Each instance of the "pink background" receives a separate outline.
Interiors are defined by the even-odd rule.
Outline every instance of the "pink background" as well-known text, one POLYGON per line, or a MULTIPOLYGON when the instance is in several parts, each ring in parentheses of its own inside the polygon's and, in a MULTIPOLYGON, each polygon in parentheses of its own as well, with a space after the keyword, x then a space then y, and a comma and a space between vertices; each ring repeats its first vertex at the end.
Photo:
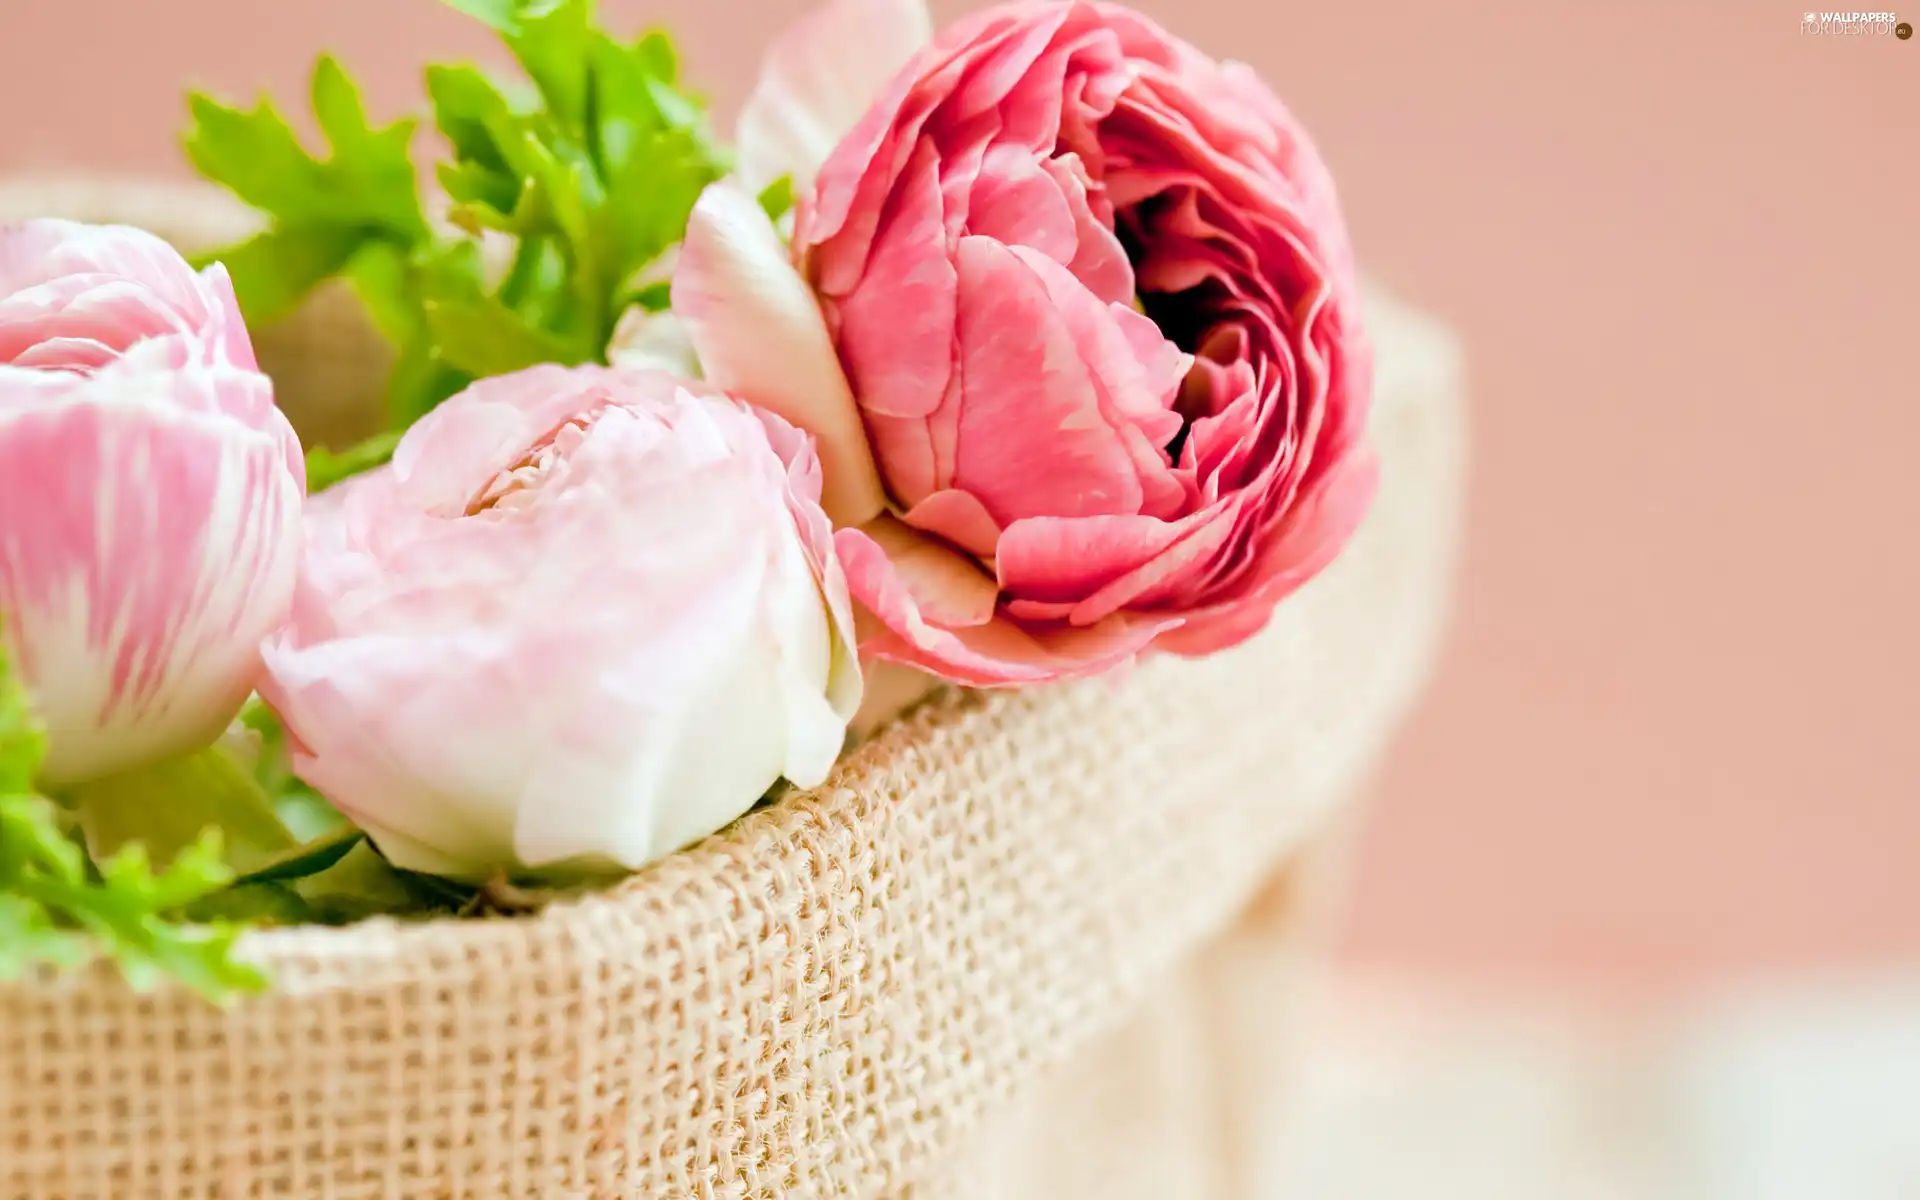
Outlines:
MULTIPOLYGON (((1441 681, 1389 771, 1367 839, 1348 949, 1355 958, 1631 995, 1667 995, 1738 974, 1920 959, 1920 375, 1920 40, 1803 37, 1799 10, 1771 0, 1612 0, 1602 4, 1140 0, 1202 47, 1253 61, 1317 131, 1343 182, 1360 250, 1373 272, 1457 323, 1472 351, 1478 470, 1460 621, 1441 681)), ((183 84, 296 97, 314 52, 331 48, 368 79, 376 113, 412 102, 422 61, 491 50, 472 25, 426 0, 0 0, 0 170, 84 166, 184 173, 175 152, 183 84)), ((620 28, 649 15, 680 32, 689 64, 725 105, 739 98, 768 30, 801 7, 797 0, 639 0, 607 4, 620 28)))

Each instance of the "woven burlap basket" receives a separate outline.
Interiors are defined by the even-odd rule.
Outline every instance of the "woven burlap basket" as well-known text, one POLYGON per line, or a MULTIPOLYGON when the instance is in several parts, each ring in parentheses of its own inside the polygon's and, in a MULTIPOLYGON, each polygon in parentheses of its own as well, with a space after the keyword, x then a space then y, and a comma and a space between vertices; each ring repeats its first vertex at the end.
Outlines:
MULTIPOLYGON (((0 986, 0 1196, 116 1200, 144 1197, 465 1197, 768 1197, 1253 1200, 1287 1080, 1286 1004, 1296 994, 1315 876, 1337 865, 1342 818, 1426 672, 1441 624, 1459 507, 1462 448, 1458 353, 1443 329, 1377 294, 1370 310, 1380 356, 1376 420, 1386 479, 1377 509, 1346 557, 1283 608, 1269 631, 1242 649, 1204 661, 1151 661, 1121 679, 1003 694, 943 694, 862 746, 822 789, 759 812, 610 892, 524 919, 275 931, 245 943, 277 988, 224 1013, 176 991, 139 997, 102 970, 0 986)), ((380 388, 386 358, 347 299, 324 295, 292 321, 257 337, 286 405, 310 437, 347 438, 360 400, 380 388)), ((153 184, 71 182, 0 187, 0 219, 45 213, 140 224, 195 246, 243 233, 247 217, 211 192, 153 184)))

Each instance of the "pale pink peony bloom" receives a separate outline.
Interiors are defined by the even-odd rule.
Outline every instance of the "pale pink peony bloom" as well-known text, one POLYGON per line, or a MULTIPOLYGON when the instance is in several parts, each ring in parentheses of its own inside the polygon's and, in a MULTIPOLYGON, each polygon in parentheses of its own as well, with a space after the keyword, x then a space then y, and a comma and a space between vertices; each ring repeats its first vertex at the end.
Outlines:
POLYGON ((545 366, 478 382, 425 417, 404 437, 390 465, 325 492, 310 508, 308 549, 291 621, 265 648, 263 693, 293 737, 295 770, 355 821, 401 867, 472 880, 500 872, 639 867, 715 831, 746 811, 781 777, 806 787, 822 782, 836 759, 862 693, 846 587, 819 502, 820 469, 808 438, 790 425, 718 393, 655 371, 545 366))
MULTIPOLYGON (((792 270, 758 238, 710 232, 751 218, 736 196, 710 195, 696 210, 674 292, 699 299, 685 325, 709 377, 760 378, 735 390, 817 433, 823 461, 856 460, 840 395, 851 398, 886 492, 887 515, 849 520, 836 538, 856 600, 878 620, 862 651, 974 685, 1012 684, 1105 671, 1150 646, 1193 655, 1228 647, 1264 627, 1276 604, 1333 560, 1367 512, 1377 470, 1365 430, 1371 371, 1348 240, 1330 177, 1305 132, 1247 67, 1214 62, 1137 14, 1109 4, 1013 3, 968 18, 902 66, 823 163, 800 205, 792 256, 818 304, 791 299, 792 270), (836 349, 841 381, 802 354, 779 366, 750 359, 824 333, 836 349)), ((859 45, 856 27, 821 28, 859 15, 857 0, 834 0, 770 55, 769 78, 812 78, 825 45, 859 45)))
POLYGON ((162 240, 137 230, 39 221, 0 230, 0 613, 50 738, 43 774, 50 783, 76 783, 207 746, 226 728, 255 683, 259 643, 287 614, 298 560, 304 464, 297 437, 274 403, 271 382, 259 372, 226 275, 217 265, 198 275, 162 240))

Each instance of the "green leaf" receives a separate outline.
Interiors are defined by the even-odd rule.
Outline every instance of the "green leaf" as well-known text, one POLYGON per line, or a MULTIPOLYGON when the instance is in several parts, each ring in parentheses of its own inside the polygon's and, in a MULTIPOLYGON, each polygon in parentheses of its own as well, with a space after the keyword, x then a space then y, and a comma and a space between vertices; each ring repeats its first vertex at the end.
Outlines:
POLYGON ((533 0, 521 4, 514 18, 514 28, 506 31, 505 40, 527 74, 539 88, 551 112, 565 128, 577 133, 584 132, 590 84, 588 50, 593 33, 593 6, 590 0, 533 0))
POLYGON ((702 134, 703 149, 712 155, 714 147, 705 141, 705 115, 701 105, 692 98, 678 91, 664 81, 655 78, 649 82, 649 92, 655 106, 669 127, 702 134))
POLYGON ((388 386, 390 421, 402 428, 409 426, 444 400, 460 392, 474 380, 472 376, 449 365, 440 357, 428 334, 423 334, 421 338, 403 348, 394 365, 388 386))
POLYGON ((337 61, 329 54, 317 58, 310 85, 312 107, 318 124, 336 155, 349 155, 361 148, 376 135, 370 126, 356 86, 337 61))
POLYGON ((297 843, 278 818, 266 794, 250 772, 235 761, 223 747, 215 746, 197 753, 137 768, 71 788, 66 797, 76 813, 91 854, 97 862, 133 846, 142 853, 169 860, 199 844, 206 830, 220 830, 235 867, 244 870, 293 848, 297 843))
POLYGON ((758 203, 766 213, 769 219, 777 223, 793 209, 794 200, 791 175, 783 175, 767 186, 758 196, 758 203))
POLYGON ((505 374, 541 363, 557 362, 572 365, 591 360, 595 351, 570 344, 527 324, 522 317, 488 296, 464 301, 430 301, 426 314, 439 352, 450 365, 477 377, 505 374))
POLYGON ((671 308, 671 282, 659 282, 642 287, 633 293, 629 300, 629 306, 638 305, 650 312, 664 312, 671 308))
POLYGON ((683 237, 693 207, 706 187, 720 177, 718 172, 690 134, 680 129, 654 134, 623 170, 610 181, 608 203, 596 210, 590 245, 623 282, 683 237))
POLYGON ((46 748, 45 735, 24 688, 11 675, 11 657, 0 644, 0 793, 23 793, 31 790, 46 748))
POLYGON ((276 813, 290 831, 305 842, 313 841, 348 826, 349 822, 326 800, 302 781, 291 779, 273 799, 276 813))
POLYGON ((224 889, 231 880, 218 830, 210 830, 175 856, 166 870, 155 873, 145 846, 129 842, 94 870, 67 830, 61 809, 27 789, 41 757, 41 740, 32 734, 32 712, 23 685, 13 673, 10 659, 0 651, 0 781, 8 785, 0 791, 0 978, 18 978, 42 966, 72 966, 100 954, 112 960, 132 987, 147 988, 164 979, 178 980, 219 1004, 267 983, 256 969, 235 959, 232 949, 244 926, 230 921, 196 922, 184 919, 187 909, 224 889))
POLYGON ((45 907, 22 896, 0 893, 0 980, 9 981, 22 979, 37 965, 42 963, 58 967, 73 967, 83 964, 89 956, 89 948, 84 937, 70 930, 57 927, 45 907))
MULTIPOLYGON (((347 277, 367 307, 375 326, 399 349, 388 383, 390 419, 394 436, 443 399, 463 389, 472 378, 448 366, 435 353, 423 308, 425 295, 446 292, 466 297, 482 292, 480 257, 476 248, 467 243, 412 254, 389 244, 371 243, 347 267, 347 277)), ((386 461, 373 439, 339 455, 309 456, 310 492, 324 485, 312 482, 315 474, 331 482, 386 461)))
MULTIPOLYGON (((180 851, 165 871, 155 874, 145 845, 130 841, 90 873, 85 855, 69 836, 59 808, 29 790, 45 749, 24 686, 14 674, 10 657, 0 648, 0 978, 20 978, 40 965, 74 966, 98 951, 114 960, 131 986, 146 987, 164 978, 179 980, 218 1004, 228 1002, 240 992, 262 988, 267 983, 257 970, 234 959, 231 950, 243 927, 230 922, 195 923, 178 919, 186 908, 222 890, 233 876, 223 860, 219 830, 211 830, 180 851)), ((182 766, 176 774, 191 774, 215 790, 247 791, 253 780, 227 759, 182 766)))
POLYGON ((377 330, 396 345, 403 346, 421 334, 424 324, 420 311, 410 252, 407 248, 386 242, 369 242, 345 266, 346 278, 366 307, 369 317, 377 330))
POLYGON ((301 879, 291 885, 319 921, 346 922, 377 915, 403 915, 442 912, 458 907, 470 894, 426 882, 431 878, 400 872, 379 855, 370 843, 363 840, 327 869, 301 879))
MULTIPOLYGON (((472 162, 463 162, 437 164, 436 177, 447 196, 459 206, 483 206, 504 214, 515 210, 523 187, 518 179, 494 169, 472 162)), ((494 227, 509 228, 504 222, 494 227)), ((456 216, 455 224, 461 223, 456 216)))
POLYGON ((218 261, 226 266, 242 303, 243 315, 250 324, 270 323, 290 313, 321 283, 338 273, 366 241, 367 231, 357 227, 326 224, 276 226, 228 249, 203 257, 202 261, 218 261))
POLYGON ((319 445, 307 451, 306 462, 309 494, 316 494, 346 479, 385 464, 391 457, 405 430, 388 430, 371 436, 341 452, 335 452, 319 445))
POLYGON ((328 110, 319 116, 334 152, 326 161, 310 155, 278 112, 264 99, 251 112, 230 108, 200 93, 189 97, 194 122, 185 142, 189 157, 201 173, 283 224, 324 224, 365 227, 408 242, 426 236, 427 228, 408 149, 415 123, 407 119, 376 131, 367 126, 352 84, 330 59, 322 59, 314 74, 314 98, 328 110))
POLYGON ((497 31, 506 32, 515 27, 515 16, 520 6, 519 0, 443 0, 449 7, 481 21, 497 31))
POLYGON ((652 89, 656 79, 653 65, 647 58, 600 33, 591 44, 592 120, 589 130, 592 151, 602 173, 610 176, 624 170, 664 123, 652 89))
POLYGON ((552 232, 575 246, 583 246, 587 238, 588 209, 605 201, 604 190, 584 150, 562 139, 543 139, 534 129, 523 127, 500 145, 511 167, 520 175, 523 190, 513 215, 518 233, 537 235, 552 232))
POLYGON ((236 884, 275 882, 292 880, 319 873, 337 862, 365 837, 363 832, 350 826, 344 826, 272 857, 238 877, 236 884))
POLYGON ((321 202, 315 162, 302 148, 297 137, 268 101, 262 100, 251 112, 230 108, 202 93, 189 95, 189 107, 193 123, 185 139, 185 149, 195 168, 208 178, 227 187, 248 204, 281 217, 314 219, 318 215, 321 202))
POLYGON ((651 30, 644 34, 633 47, 633 55, 652 77, 670 85, 677 83, 679 66, 677 53, 669 36, 662 30, 651 30))
POLYGON ((182 912, 195 921, 228 921, 281 926, 305 924, 314 920, 313 910, 293 887, 283 883, 238 881, 183 907, 182 912))
POLYGON ((262 235, 215 255, 226 262, 246 317, 260 323, 285 315, 319 283, 341 272, 368 242, 386 241, 409 247, 430 238, 409 148, 416 123, 406 119, 378 129, 370 124, 356 85, 336 60, 324 56, 316 62, 311 81, 311 105, 330 152, 324 159, 308 152, 280 114, 265 99, 249 110, 228 107, 202 93, 189 96, 192 124, 184 140, 188 156, 201 173, 268 215, 269 227, 262 235))
MULTIPOLYGON (((476 378, 544 362, 576 363, 601 359, 615 322, 635 291, 658 283, 646 270, 683 237, 688 215, 701 190, 728 170, 728 155, 715 142, 700 100, 678 87, 679 58, 662 32, 618 40, 596 25, 592 0, 449 0, 450 5, 497 31, 532 84, 525 89, 498 82, 472 66, 436 65, 426 71, 433 120, 453 152, 434 171, 461 236, 427 226, 408 149, 410 121, 375 129, 349 74, 330 57, 315 65, 309 102, 331 153, 311 156, 268 103, 242 112, 196 96, 189 151, 203 171, 267 212, 270 233, 231 253, 247 313, 279 315, 330 274, 347 276, 397 353, 389 384, 389 423, 401 429, 476 378), (481 238, 515 241, 504 277, 481 269, 481 238)), ((318 457, 312 464, 317 487, 382 458, 378 444, 366 451, 318 457)))
POLYGON ((481 167, 503 172, 507 165, 497 146, 498 132, 510 126, 514 119, 512 106, 494 83, 478 69, 467 65, 442 65, 429 67, 425 74, 428 92, 434 108, 436 126, 452 145, 459 158, 481 167))

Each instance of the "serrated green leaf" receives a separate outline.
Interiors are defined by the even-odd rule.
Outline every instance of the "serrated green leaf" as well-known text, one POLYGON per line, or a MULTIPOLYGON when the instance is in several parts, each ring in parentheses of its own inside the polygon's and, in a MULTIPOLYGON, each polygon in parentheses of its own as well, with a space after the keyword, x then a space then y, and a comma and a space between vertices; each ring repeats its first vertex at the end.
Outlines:
POLYGON ((248 112, 226 106, 201 93, 189 99, 193 123, 186 137, 187 154, 200 172, 284 224, 329 224, 370 227, 402 240, 416 240, 428 234, 408 146, 416 123, 406 119, 377 130, 368 125, 354 85, 335 61, 323 57, 315 66, 312 87, 316 115, 328 137, 332 152, 324 161, 308 153, 281 115, 264 99, 248 112))
POLYGON ((165 869, 157 873, 153 869, 153 857, 144 843, 129 842, 98 863, 102 883, 124 900, 140 899, 153 911, 168 911, 199 900, 232 883, 235 874, 226 862, 226 841, 218 827, 203 830, 200 836, 174 854, 165 869))
POLYGON ((11 981, 22 979, 37 965, 44 964, 59 967, 73 967, 85 962, 89 954, 86 940, 74 932, 56 927, 43 906, 18 895, 0 894, 0 980, 11 981))
POLYGON ((188 96, 192 123, 184 143, 189 158, 200 173, 229 189, 248 204, 273 214, 294 219, 314 219, 318 200, 312 160, 292 130, 269 102, 263 99, 250 112, 226 106, 202 93, 188 96))
POLYGON ((87 863, 83 850, 65 834, 59 811, 51 801, 37 795, 16 793, 0 797, 0 866, 13 875, 29 867, 62 882, 79 883, 85 879, 87 863))
MULTIPOLYGON (((687 216, 701 189, 728 170, 728 155, 715 141, 698 98, 678 87, 679 63, 670 39, 657 31, 623 42, 595 25, 592 0, 448 0, 499 33, 532 84, 527 90, 497 82, 471 66, 434 66, 426 72, 434 119, 454 153, 434 171, 465 239, 426 228, 407 152, 408 123, 374 130, 350 76, 330 57, 316 63, 310 103, 333 154, 323 161, 307 154, 269 105, 251 113, 196 108, 196 162, 289 228, 304 205, 325 210, 337 224, 367 227, 356 248, 282 259, 257 247, 274 284, 249 283, 253 310, 280 312, 322 271, 347 275, 397 352, 389 387, 390 420, 400 429, 476 377, 549 361, 573 363, 601 358, 614 322, 633 290, 657 283, 645 270, 684 235, 687 216), (497 280, 477 267, 479 240, 516 239, 509 270, 497 280), (253 149, 263 150, 283 179, 277 192, 246 176, 253 149), (247 153, 232 152, 246 137, 259 144, 247 153)), ((355 466, 322 459, 320 475, 355 466)))
POLYGON ((311 104, 330 151, 324 159, 308 152, 280 114, 264 99, 251 110, 234 109, 200 93, 189 97, 192 125, 184 141, 189 157, 202 174, 269 215, 268 231, 223 253, 245 316, 255 323, 283 317, 320 282, 342 271, 364 244, 385 239, 409 247, 429 237, 410 152, 414 121, 402 120, 380 129, 370 125, 356 85, 336 60, 323 56, 316 62, 311 81, 311 104))
MULTIPOLYGON (((238 992, 266 986, 259 971, 231 957, 241 927, 230 923, 197 924, 180 920, 181 909, 218 892, 233 877, 223 862, 217 830, 181 852, 166 871, 154 874, 145 846, 130 843, 90 873, 85 855, 68 835, 60 808, 23 788, 0 792, 0 978, 17 978, 41 964, 68 966, 99 953, 112 959, 130 984, 141 988, 170 978, 195 988, 215 1003, 229 1002, 238 992)), ((0 774, 14 781, 30 780, 38 765, 37 738, 20 734, 31 727, 31 706, 4 650, 0 647, 0 774)))
POLYGON ((351 155, 374 136, 357 88, 336 59, 329 55, 322 55, 317 59, 310 82, 311 102, 316 119, 335 155, 351 155))

